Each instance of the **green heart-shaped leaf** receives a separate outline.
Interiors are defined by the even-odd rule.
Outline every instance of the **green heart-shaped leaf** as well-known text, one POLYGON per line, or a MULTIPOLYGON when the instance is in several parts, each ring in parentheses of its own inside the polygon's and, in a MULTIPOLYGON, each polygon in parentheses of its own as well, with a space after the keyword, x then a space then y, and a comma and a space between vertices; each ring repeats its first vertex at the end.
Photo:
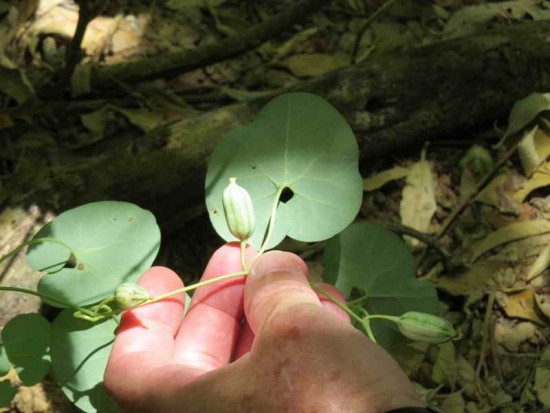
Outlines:
POLYGON ((106 413, 119 411, 111 397, 107 394, 103 386, 103 376, 115 336, 114 332, 118 325, 112 318, 95 324, 80 319, 74 318, 71 310, 63 310, 53 322, 51 353, 53 373, 68 398, 79 408, 88 413, 106 413))
POLYGON ((9 407, 14 397, 17 392, 18 388, 14 386, 12 386, 9 380, 0 381, 0 408, 9 407))
POLYGON ((235 240, 227 228, 222 205, 222 194, 230 177, 237 177, 237 183, 250 192, 256 218, 256 231, 249 242, 257 248, 261 245, 268 223, 277 192, 285 188, 291 191, 292 197, 285 202, 279 204, 273 233, 267 248, 275 247, 286 235, 296 240, 309 242, 327 239, 344 229, 355 217, 362 201, 362 181, 358 169, 358 146, 350 127, 334 107, 318 96, 307 93, 292 93, 279 96, 266 105, 252 124, 232 130, 218 143, 209 161, 206 182, 206 203, 211 221, 218 234, 227 241, 235 240))
POLYGON ((2 377, 9 373, 10 368, 11 370, 12 365, 8 358, 4 345, 0 344, 0 377, 2 377))
POLYGON ((27 260, 34 269, 54 271, 43 276, 38 286, 38 291, 42 294, 75 305, 85 305, 97 302, 113 293, 116 287, 122 283, 137 280, 144 271, 149 268, 157 254, 160 244, 160 232, 154 216, 150 212, 130 203, 111 201, 104 201, 84 205, 62 213, 50 223, 40 230, 34 238, 54 238, 62 241, 74 250, 77 262, 75 268, 67 268, 65 264, 69 256, 68 249, 58 244, 48 242, 32 245, 27 253, 27 260))
MULTIPOLYGON (((430 283, 415 279, 412 254, 403 241, 397 236, 378 224, 362 222, 352 224, 337 236, 327 241, 324 254, 326 280, 336 286, 347 296, 353 287, 361 289, 366 297, 365 307, 370 314, 380 314, 398 316, 408 311, 416 311, 433 313, 437 310, 438 302, 436 290, 430 283)), ((400 335, 393 327, 380 320, 373 320, 372 324, 376 339, 386 348, 391 348, 400 335)))
POLYGON ((39 383, 50 369, 50 358, 49 353, 50 347, 51 327, 49 322, 42 316, 38 314, 21 314, 11 319, 2 330, 2 337, 9 361, 13 364, 23 384, 30 386, 39 383))

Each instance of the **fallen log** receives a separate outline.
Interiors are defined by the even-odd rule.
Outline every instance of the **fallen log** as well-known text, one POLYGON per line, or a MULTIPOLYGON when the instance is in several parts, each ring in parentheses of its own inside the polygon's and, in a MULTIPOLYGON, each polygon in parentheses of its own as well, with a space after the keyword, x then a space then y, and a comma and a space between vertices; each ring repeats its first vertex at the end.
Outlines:
MULTIPOLYGON (((363 161, 415 144, 461 133, 477 125, 490 124, 496 119, 504 118, 515 101, 534 91, 550 91, 550 22, 529 22, 389 55, 375 57, 330 75, 301 83, 292 89, 312 92, 325 97, 347 117, 356 133, 363 161)), ((11 176, 0 197, 0 202, 53 204, 61 210, 98 199, 116 199, 134 202, 153 211, 162 223, 173 229, 180 229, 204 199, 203 188, 207 160, 216 142, 231 128, 250 122, 268 98, 260 98, 231 105, 182 120, 141 136, 124 136, 104 141, 77 151, 53 148, 56 155, 45 161, 43 150, 30 150, 24 164, 11 176), (38 173, 35 165, 42 165, 38 173)))

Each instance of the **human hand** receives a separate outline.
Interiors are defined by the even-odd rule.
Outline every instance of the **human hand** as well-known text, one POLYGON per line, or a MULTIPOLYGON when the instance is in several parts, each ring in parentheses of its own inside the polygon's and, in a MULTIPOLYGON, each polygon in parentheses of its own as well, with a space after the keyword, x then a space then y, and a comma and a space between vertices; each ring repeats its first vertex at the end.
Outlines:
MULTIPOLYGON (((186 317, 181 322, 184 298, 177 296, 128 311, 124 314, 105 374, 104 385, 124 409, 130 412, 217 412, 308 412, 325 413, 384 412, 401 407, 423 406, 404 373, 390 356, 350 324, 347 314, 330 301, 316 295, 307 281, 307 268, 304 262, 293 254, 274 251, 260 257, 247 277, 222 281, 197 289, 186 317), (247 323, 241 324, 244 315, 247 323)), ((242 270, 238 245, 228 244, 214 254, 201 280, 242 270)), ((180 278, 168 268, 153 267, 143 275, 139 283, 156 296, 183 287, 180 278)), ((332 286, 322 285, 324 289, 344 301, 340 293, 332 286)), ((250 263, 256 253, 251 249, 247 249, 247 259, 250 263)))

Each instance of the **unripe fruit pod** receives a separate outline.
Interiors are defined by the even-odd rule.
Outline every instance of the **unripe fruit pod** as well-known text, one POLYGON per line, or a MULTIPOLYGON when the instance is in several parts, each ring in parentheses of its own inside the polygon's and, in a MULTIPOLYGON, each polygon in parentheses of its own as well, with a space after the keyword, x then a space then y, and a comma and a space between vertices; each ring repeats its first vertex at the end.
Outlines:
POLYGON ((228 227, 232 235, 241 241, 245 241, 252 236, 255 226, 255 218, 251 199, 249 193, 242 187, 236 183, 236 178, 233 177, 229 179, 229 184, 224 190, 222 199, 226 221, 228 227))
POLYGON ((128 309, 132 308, 149 300, 153 298, 147 290, 143 287, 135 283, 124 283, 118 286, 115 291, 115 298, 117 303, 124 309, 128 309))
POLYGON ((397 323, 399 329, 403 335, 411 339, 433 343, 442 343, 452 339, 457 335, 452 324, 446 319, 426 313, 411 311, 413 312, 408 312, 399 317, 397 323))

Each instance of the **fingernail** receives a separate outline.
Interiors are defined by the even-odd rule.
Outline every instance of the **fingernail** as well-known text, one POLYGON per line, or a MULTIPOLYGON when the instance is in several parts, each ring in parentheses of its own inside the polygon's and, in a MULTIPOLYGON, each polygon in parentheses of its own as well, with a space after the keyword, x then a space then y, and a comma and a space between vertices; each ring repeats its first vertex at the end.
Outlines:
POLYGON ((255 277, 261 277, 261 276, 276 272, 283 272, 304 275, 302 266, 295 255, 290 253, 279 251, 272 251, 266 253, 259 258, 251 270, 251 275, 255 277))

